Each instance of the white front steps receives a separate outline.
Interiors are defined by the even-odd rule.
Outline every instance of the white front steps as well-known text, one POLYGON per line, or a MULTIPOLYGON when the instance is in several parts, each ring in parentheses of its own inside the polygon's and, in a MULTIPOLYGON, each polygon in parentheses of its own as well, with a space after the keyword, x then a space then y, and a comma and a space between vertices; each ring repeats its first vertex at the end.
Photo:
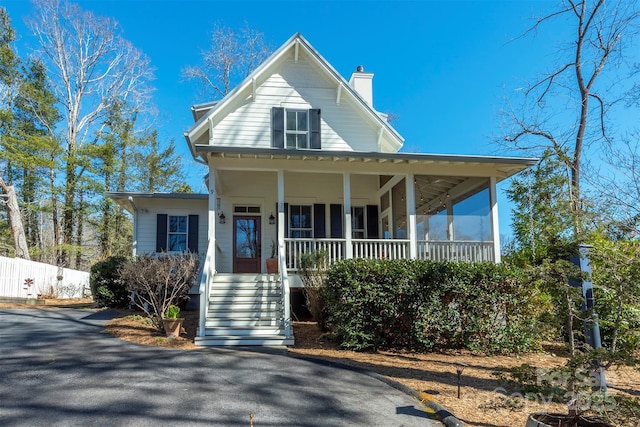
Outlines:
POLYGON ((284 322, 284 315, 281 285, 275 275, 249 274, 215 274, 210 284, 210 293, 207 316, 205 320, 205 336, 196 336, 195 341, 196 345, 209 346, 278 346, 293 345, 293 337, 285 337, 284 322))

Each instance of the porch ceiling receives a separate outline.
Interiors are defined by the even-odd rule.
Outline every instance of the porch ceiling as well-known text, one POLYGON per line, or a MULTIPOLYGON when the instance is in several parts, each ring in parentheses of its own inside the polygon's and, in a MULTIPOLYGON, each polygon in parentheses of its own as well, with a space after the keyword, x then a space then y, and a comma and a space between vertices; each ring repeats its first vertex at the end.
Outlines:
POLYGON ((419 214, 434 214, 446 209, 446 202, 449 201, 453 203, 471 196, 476 193, 488 187, 488 179, 484 178, 470 178, 455 176, 444 176, 416 175, 414 181, 416 204, 416 212, 419 214))

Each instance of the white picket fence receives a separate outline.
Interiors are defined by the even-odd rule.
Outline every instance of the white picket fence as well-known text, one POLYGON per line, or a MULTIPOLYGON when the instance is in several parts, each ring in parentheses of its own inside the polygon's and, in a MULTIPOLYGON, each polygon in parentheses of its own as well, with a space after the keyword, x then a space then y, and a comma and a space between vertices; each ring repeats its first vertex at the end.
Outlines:
POLYGON ((65 268, 60 268, 56 266, 17 258, 0 257, 0 297, 17 298, 36 298, 40 295, 48 297, 65 298, 78 298, 90 295, 89 273, 65 268))

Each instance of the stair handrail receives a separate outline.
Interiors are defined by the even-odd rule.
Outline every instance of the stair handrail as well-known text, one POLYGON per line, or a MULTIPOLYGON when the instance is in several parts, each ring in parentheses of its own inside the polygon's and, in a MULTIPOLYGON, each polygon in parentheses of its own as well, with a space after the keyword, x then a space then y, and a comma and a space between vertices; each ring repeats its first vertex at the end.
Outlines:
POLYGON ((208 313, 208 303, 210 288, 210 277, 212 274, 211 263, 212 265, 212 257, 216 247, 215 243, 215 239, 209 239, 207 250, 203 267, 201 279, 199 287, 199 292, 200 312, 198 328, 198 337, 205 337, 206 320, 208 313))
POLYGON ((279 269, 283 290, 282 294, 283 298, 284 318, 284 327, 285 337, 289 338, 293 336, 291 321, 290 294, 290 289, 285 254, 285 246, 282 241, 278 246, 278 259, 279 269))

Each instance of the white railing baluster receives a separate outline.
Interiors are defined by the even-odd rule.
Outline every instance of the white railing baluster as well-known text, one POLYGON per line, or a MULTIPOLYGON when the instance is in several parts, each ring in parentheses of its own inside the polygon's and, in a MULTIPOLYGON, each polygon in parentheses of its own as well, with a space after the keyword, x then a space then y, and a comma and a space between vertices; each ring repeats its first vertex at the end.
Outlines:
MULTIPOLYGON (((418 259, 441 261, 459 261, 474 262, 493 261, 493 241, 447 241, 417 240, 418 249, 417 253, 418 259)), ((301 254, 321 250, 327 253, 329 265, 345 257, 345 239, 337 239, 285 238, 285 252, 284 256, 288 270, 295 272, 299 269, 299 258, 301 254)), ((409 252, 409 239, 352 239, 352 253, 355 258, 386 259, 407 259, 409 252)))

